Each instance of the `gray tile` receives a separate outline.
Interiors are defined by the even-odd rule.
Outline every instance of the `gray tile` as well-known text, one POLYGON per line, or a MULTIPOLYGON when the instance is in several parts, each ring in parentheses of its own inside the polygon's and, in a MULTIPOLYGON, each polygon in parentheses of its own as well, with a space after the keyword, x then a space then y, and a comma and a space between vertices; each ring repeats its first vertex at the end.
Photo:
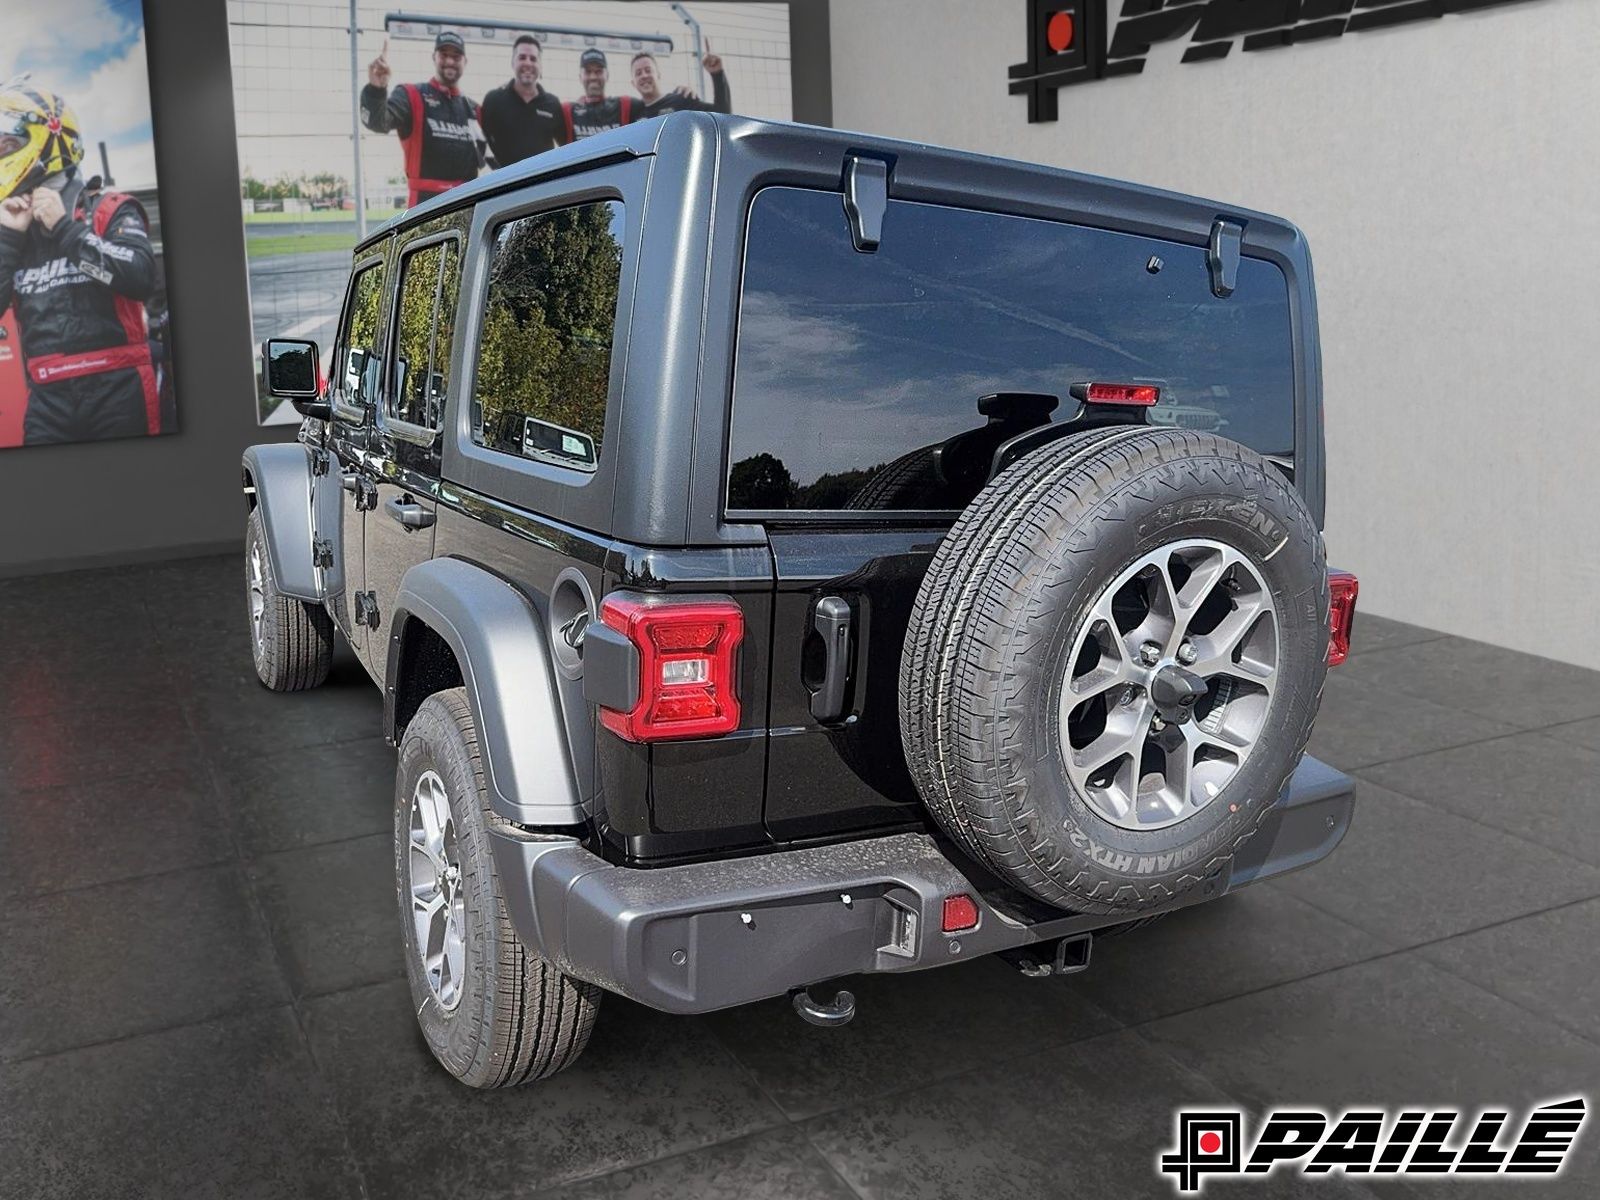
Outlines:
POLYGON ((1070 979, 1072 988, 1128 1023, 1142 1022, 1362 960, 1390 948, 1386 942, 1333 917, 1277 888, 1249 887, 1237 893, 1174 913, 1147 927, 1094 941, 1090 969, 1070 979))
POLYGON ((142 632, 124 627, 86 637, 54 627, 63 636, 32 636, 26 643, 13 646, 0 644, 0 659, 5 665, 4 687, 0 689, 0 722, 7 724, 28 717, 57 713, 77 716, 87 709, 122 708, 176 707, 179 692, 166 655, 142 632))
POLYGON ((1436 806, 1417 801, 1370 783, 1360 784, 1351 830, 1336 853, 1315 867, 1263 885, 1287 891, 1380 938, 1404 945, 1445 937, 1582 898, 1600 895, 1600 871, 1530 843, 1516 840, 1436 806))
POLYGON ((406 984, 397 981, 312 1000, 306 1007, 313 1055, 333 1084, 353 1148, 373 1196, 413 1195, 514 1196, 707 1146, 782 1124, 782 1117, 698 1019, 668 1016, 606 996, 590 1046, 573 1067, 551 1079, 500 1091, 472 1091, 451 1078, 432 1058, 418 1034, 406 984))
POLYGON ((1352 634, 1351 657, 1439 639, 1447 636, 1437 630, 1361 612, 1359 605, 1352 634))
POLYGON ((708 1200, 856 1200, 856 1193, 844 1184, 797 1127, 784 1127, 642 1166, 610 1173, 595 1179, 541 1193, 550 1200, 680 1200, 684 1197, 708 1200))
POLYGON ((278 850, 392 831, 395 752, 379 737, 322 746, 296 747, 268 754, 233 756, 222 750, 218 771, 243 854, 253 857, 278 850))
POLYGON ((68 572, 20 578, 0 579, 0 647, 22 646, 42 637, 58 639, 66 646, 99 630, 148 632, 145 616, 136 596, 130 595, 125 578, 115 571, 96 570, 68 572))
POLYGON ((402 935, 395 893, 392 833, 273 854, 252 862, 248 867, 295 995, 319 994, 393 978, 403 972, 402 935))
POLYGON ((1600 755, 1555 732, 1529 733, 1370 767, 1360 771, 1361 777, 1600 866, 1600 755))
POLYGON ((1451 638, 1376 652, 1351 660, 1338 669, 1365 683, 1524 728, 1536 728, 1600 715, 1600 672, 1467 639, 1451 638))
POLYGON ((1330 765, 1346 770, 1516 732, 1518 727, 1437 704, 1347 675, 1343 666, 1329 673, 1320 710, 1307 751, 1330 765))
POLYGON ((1600 717, 1549 727, 1544 732, 1569 744, 1579 745, 1593 751, 1600 752, 1600 717))
POLYGON ((315 1200, 361 1196, 360 1185, 328 1093, 315 1074, 290 1010, 281 1008, 114 1042, 0 1068, 0 1192, 33 1200, 84 1200, 91 1197, 225 1196, 232 1200, 315 1200))
POLYGON ((197 761, 199 746, 180 707, 169 697, 156 692, 143 703, 114 704, 87 708, 65 708, 0 724, 0 785, 14 789, 72 785, 155 771, 181 769, 197 761))
POLYGON ((1600 944, 1600 899, 1560 908, 1420 948, 1417 952, 1443 968, 1600 1044, 1600 975, 1593 949, 1600 944))
MULTIPOLYGON (((972 1200, 1035 1200, 1040 1197, 1092 1196, 1170 1198, 1175 1190, 1156 1168, 1159 1154, 1173 1147, 1174 1108, 1233 1104, 1222 1092, 1127 1031, 1002 1062, 957 1079, 859 1105, 814 1119, 805 1125, 811 1140, 845 1180, 866 1200, 972 1200)), ((1327 1179, 1300 1187, 1282 1177, 1274 1179, 1273 1195, 1364 1196, 1369 1194, 1340 1180, 1327 1179)), ((1259 1186, 1230 1189, 1208 1180, 1206 1195, 1264 1195, 1259 1186)))
MULTIPOLYGON (((1137 1034, 1194 1069, 1252 1109, 1301 1103, 1335 1111, 1358 1106, 1458 1107, 1469 1111, 1510 1105, 1519 1112, 1539 1103, 1590 1093, 1600 1072, 1600 1049, 1428 963, 1413 951, 1176 1016, 1139 1029, 1137 1034)), ((1600 1187, 1600 1159, 1580 1143, 1563 1179, 1531 1185, 1528 1193, 1543 1196, 1593 1196, 1600 1187)), ((1395 1180, 1382 1183, 1383 1194, 1442 1195, 1438 1179, 1395 1180)), ((1524 1194, 1500 1178, 1484 1192, 1524 1194)))
POLYGON ((270 947, 236 866, 202 868, 13 902, 0 935, 0 958, 7 966, 0 974, 0 1056, 11 1059, 142 1033, 286 1001, 289 995, 273 962, 270 947))
POLYGON ((231 860, 235 853, 223 809, 201 767, 195 764, 181 769, 62 787, 14 792, 5 798, 4 836, 0 838, 0 897, 17 898, 231 860))
POLYGON ((1016 1030, 1027 1028, 1029 1046, 1056 1045, 1106 1032, 1120 1024, 1083 998, 1067 979, 1028 979, 996 957, 905 975, 859 976, 838 982, 856 995, 858 1015, 845 1027, 825 1029, 802 1023, 786 996, 714 1014, 707 1021, 791 1118, 807 1116, 889 1092, 932 1082, 1020 1052, 1016 1030))
POLYGON ((181 677, 183 703, 204 743, 234 761, 253 756, 264 756, 287 748, 347 741, 382 734, 382 697, 377 687, 353 657, 340 657, 328 681, 320 687, 303 692, 275 693, 264 688, 256 678, 246 642, 242 639, 222 657, 194 662, 181 677))

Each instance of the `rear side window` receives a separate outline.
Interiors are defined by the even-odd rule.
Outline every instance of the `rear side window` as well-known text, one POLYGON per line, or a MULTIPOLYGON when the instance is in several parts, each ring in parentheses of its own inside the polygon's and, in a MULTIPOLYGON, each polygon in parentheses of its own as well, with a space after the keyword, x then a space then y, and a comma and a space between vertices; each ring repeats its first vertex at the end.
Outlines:
POLYGON ((438 429, 448 387, 449 360, 459 285, 459 259, 455 240, 435 242, 407 252, 401 259, 396 336, 395 380, 385 413, 390 419, 430 430, 438 429))
POLYGON ((492 450, 586 472, 595 471, 602 447, 621 270, 624 209, 620 201, 603 201, 524 217, 505 223, 495 232, 474 386, 471 433, 474 443, 492 450))
POLYGON ((384 271, 382 262, 377 262, 362 269, 354 276, 344 325, 338 341, 338 360, 329 376, 336 381, 336 399, 349 407, 365 408, 375 395, 381 360, 378 353, 379 323, 382 304, 384 271))
POLYGON ((1070 387, 1084 382, 1157 383, 1163 392, 1151 422, 1215 431, 1269 454, 1292 454, 1295 394, 1287 282, 1276 265, 1248 258, 1241 261, 1237 290, 1227 301, 1212 295, 1205 249, 1057 222, 891 200, 876 253, 854 251, 839 194, 773 187, 757 194, 749 222, 732 407, 728 508, 744 510, 943 510, 963 507, 981 485, 995 444, 1041 421, 1048 402, 1016 395, 978 403, 997 393, 1046 393, 1060 399, 1049 419, 1070 421, 1079 410, 1070 387))

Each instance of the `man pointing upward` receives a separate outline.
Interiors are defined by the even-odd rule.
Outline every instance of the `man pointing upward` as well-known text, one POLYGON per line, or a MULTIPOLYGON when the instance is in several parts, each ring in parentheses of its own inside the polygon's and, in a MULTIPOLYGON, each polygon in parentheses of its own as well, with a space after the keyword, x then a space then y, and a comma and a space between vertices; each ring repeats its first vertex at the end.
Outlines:
POLYGON ((387 92, 391 74, 385 41, 379 56, 369 66, 368 81, 359 98, 363 125, 377 133, 397 132, 402 142, 409 208, 476 177, 481 164, 477 105, 462 95, 458 87, 466 61, 464 41, 459 34, 448 30, 437 35, 433 54, 435 77, 421 84, 402 84, 387 92))

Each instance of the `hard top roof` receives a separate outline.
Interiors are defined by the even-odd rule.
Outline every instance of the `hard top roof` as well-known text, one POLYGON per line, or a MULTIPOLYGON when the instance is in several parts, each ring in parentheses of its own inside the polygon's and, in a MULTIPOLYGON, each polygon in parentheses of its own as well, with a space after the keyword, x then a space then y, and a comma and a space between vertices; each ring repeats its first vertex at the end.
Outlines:
POLYGON ((759 142, 767 157, 781 141, 797 162, 815 163, 818 154, 857 152, 960 170, 967 188, 984 191, 984 175, 992 176, 994 196, 1003 197, 1008 191, 1007 179, 1058 180, 1063 186, 1086 185, 1096 192, 1111 187, 1128 199, 1140 198, 1157 206, 1196 207, 1275 227, 1298 240, 1298 231, 1279 217, 1138 184, 1119 182, 1054 167, 922 143, 805 124, 699 112, 677 112, 597 134, 488 173, 386 221, 358 245, 357 252, 394 231, 492 195, 552 177, 571 174, 601 162, 687 151, 698 143, 723 155, 740 153, 742 144, 759 142))

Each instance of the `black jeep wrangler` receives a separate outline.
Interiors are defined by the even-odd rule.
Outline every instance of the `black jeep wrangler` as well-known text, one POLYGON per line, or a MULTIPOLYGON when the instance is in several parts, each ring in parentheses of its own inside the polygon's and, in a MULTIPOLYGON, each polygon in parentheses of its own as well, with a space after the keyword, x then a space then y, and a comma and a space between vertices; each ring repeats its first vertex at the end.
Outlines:
POLYGON ((323 682, 338 628, 383 691, 385 731, 399 749, 394 813, 396 886, 412 992, 427 1041, 447 1070, 476 1087, 521 1083, 562 1069, 582 1051, 604 990, 674 1013, 699 1013, 786 993, 812 1022, 847 1021, 852 997, 813 998, 810 986, 858 972, 911 971, 998 951, 1032 975, 1083 967, 1093 936, 1324 858, 1351 820, 1351 781, 1303 754, 1329 663, 1344 656, 1355 580, 1327 570, 1320 531, 1324 486, 1319 353, 1310 259, 1299 231, 1276 218, 1118 182, 837 131, 686 112, 628 127, 500 170, 398 217, 358 246, 327 380, 313 343, 273 340, 263 350, 268 387, 306 416, 298 444, 253 446, 243 459, 255 666, 266 687, 290 692, 323 682))

